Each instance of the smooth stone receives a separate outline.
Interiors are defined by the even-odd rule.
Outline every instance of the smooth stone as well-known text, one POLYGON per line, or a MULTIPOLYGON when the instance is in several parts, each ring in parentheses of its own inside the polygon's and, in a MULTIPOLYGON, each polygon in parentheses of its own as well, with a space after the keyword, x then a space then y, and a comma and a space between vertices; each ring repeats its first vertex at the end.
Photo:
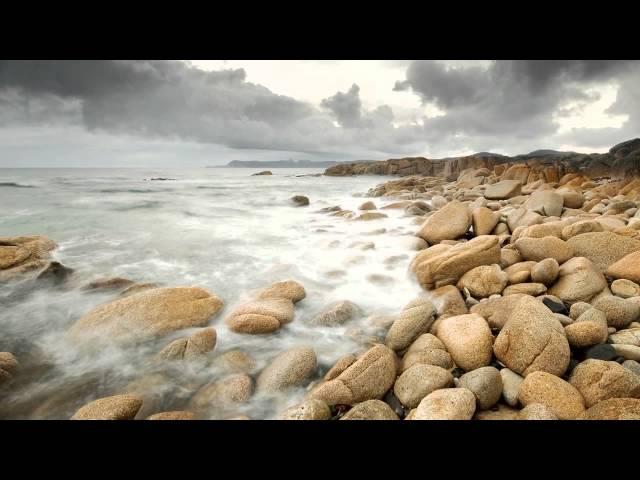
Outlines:
POLYGON ((457 288, 462 290, 466 287, 473 297, 478 298, 485 298, 502 292, 506 286, 508 281, 508 275, 502 271, 499 265, 496 264, 492 265, 486 265, 477 267, 465 273, 460 279, 457 284, 457 288))
POLYGON ((617 329, 624 328, 640 316, 640 306, 632 301, 611 295, 600 298, 593 302, 593 307, 603 312, 606 316, 608 326, 613 327, 617 329))
POLYGON ((297 347, 285 351, 273 358, 267 366, 258 376, 256 382, 257 391, 271 393, 288 389, 303 384, 308 377, 314 372, 317 366, 317 361, 315 351, 310 347, 297 347))
POLYGON ((629 254, 640 250, 640 240, 637 240, 610 232, 594 232, 578 235, 571 238, 566 242, 573 248, 575 257, 585 257, 592 261, 600 271, 604 272, 611 266, 629 254))
POLYGON ((435 319, 436 309, 430 301, 420 298, 406 305, 399 316, 394 322, 386 335, 385 344, 390 348, 397 351, 405 349, 415 340, 421 335, 428 332, 435 319))
POLYGON ((549 287, 557 278, 559 271, 559 265, 556 259, 552 258, 547 258, 537 263, 531 270, 531 278, 533 283, 541 283, 549 287))
POLYGON ((417 407, 421 400, 433 391, 453 386, 453 377, 450 372, 438 366, 422 364, 415 364, 403 372, 398 378, 395 383, 393 391, 396 396, 404 406, 411 409, 417 407))
POLYGON ((526 406, 533 403, 539 403, 548 407, 559 419, 564 420, 574 419, 585 411, 584 399, 578 390, 571 384, 552 374, 541 371, 536 371, 525 377, 520 387, 518 398, 522 405, 526 406))
POLYGON ((569 381, 580 393, 584 399, 586 407, 589 408, 604 400, 612 398, 635 398, 640 397, 640 377, 616 362, 592 359, 588 359, 576 366, 572 372, 569 381))
POLYGON ((577 419, 584 420, 640 420, 640 399, 622 398, 613 398, 598 403, 581 414, 577 419))
POLYGON ((524 259, 540 262, 548 258, 554 258, 560 265, 574 256, 574 251, 570 244, 554 236, 548 236, 540 238, 533 238, 527 237, 516 240, 515 245, 518 250, 524 259))
POLYGON ((355 405, 339 420, 399 420, 398 417, 390 406, 381 400, 375 399, 371 399, 355 405))
POLYGON ((490 329, 485 319, 476 314, 467 314, 444 319, 438 328, 438 337, 443 343, 456 365, 466 371, 470 371, 491 364, 493 337, 490 329))
POLYGON ((499 371, 502 381, 503 388, 502 393, 503 397, 508 405, 515 408, 518 404, 518 394, 521 383, 523 382, 524 378, 511 370, 507 368, 504 368, 499 371))
POLYGON ((114 395, 116 396, 107 397, 92 401, 78 410, 71 418, 71 420, 132 420, 141 408, 143 402, 142 398, 132 395, 114 395))
POLYGON ((355 303, 345 300, 333 304, 327 307, 312 319, 310 323, 315 325, 332 326, 339 326, 349 321, 358 315, 362 314, 362 311, 355 303))
POLYGON ((485 410, 490 408, 497 403, 501 396, 503 389, 502 378, 499 371, 495 367, 487 366, 472 371, 465 374, 460 377, 458 386, 472 391, 477 398, 477 410, 485 410))
POLYGON ((547 291, 547 287, 541 283, 521 283, 519 284, 509 285, 503 292, 503 296, 506 296, 518 294, 523 294, 529 296, 537 296, 543 294, 547 291))
POLYGON ((298 282, 291 280, 287 280, 285 281, 277 282, 259 292, 257 296, 259 300, 265 299, 280 298, 288 299, 294 303, 298 302, 306 297, 306 292, 303 286, 298 282))
POLYGON ((187 411, 170 411, 168 412, 163 412, 154 414, 146 418, 146 420, 165 420, 174 421, 195 420, 195 414, 191 412, 187 411))
POLYGON ((612 264, 607 268, 606 273, 609 276, 618 279, 625 279, 636 283, 640 283, 640 251, 636 251, 628 254, 612 264))
POLYGON ((548 289, 548 293, 559 298, 564 302, 570 304, 577 302, 588 302, 607 287, 607 282, 603 274, 599 272, 593 263, 585 257, 575 257, 560 266, 559 276, 555 283, 548 289))
POLYGON ((613 281, 611 285, 611 290, 613 294, 622 298, 628 298, 636 296, 640 296, 640 286, 636 283, 626 279, 618 279, 613 281))
POLYGON ((585 356, 588 360, 590 358, 609 361, 617 358, 618 354, 615 349, 611 345, 607 344, 600 344, 594 346, 590 348, 585 352, 585 356))
POLYGON ((558 418, 550 408, 545 405, 538 403, 531 403, 523 408, 518 414, 517 419, 520 420, 558 420, 558 418))
POLYGON ((463 388, 447 388, 434 391, 421 400, 411 420, 470 420, 474 415, 476 408, 476 397, 470 390, 463 388))
POLYGON ((332 415, 329 406, 321 400, 317 399, 309 399, 298 405, 285 410, 280 416, 280 420, 329 420, 332 415))
POLYGON ((464 235, 471 225, 471 215, 466 204, 453 200, 437 211, 427 219, 416 234, 417 236, 422 238, 431 245, 437 244, 444 240, 454 240, 464 235))

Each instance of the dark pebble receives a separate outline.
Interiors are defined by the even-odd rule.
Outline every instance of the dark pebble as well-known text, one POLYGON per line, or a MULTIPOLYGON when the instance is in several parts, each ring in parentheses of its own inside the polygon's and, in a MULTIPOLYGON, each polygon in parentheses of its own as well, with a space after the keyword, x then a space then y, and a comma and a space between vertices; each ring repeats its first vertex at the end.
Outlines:
POLYGON ((456 367, 456 368, 451 371, 453 372, 451 372, 454 378, 459 378, 466 373, 465 372, 462 368, 456 367))
POLYGON ((543 303, 554 313, 558 313, 569 316, 569 311, 566 306, 562 303, 558 303, 547 297, 543 299, 543 303))
POLYGON ((608 361, 611 361, 617 359, 619 355, 611 345, 607 344, 600 344, 592 347, 588 349, 585 353, 585 358, 590 358, 608 361))
POLYGON ((384 396, 383 401, 389 405, 396 414, 402 419, 404 418, 406 414, 403 406, 399 400, 391 390, 384 396))

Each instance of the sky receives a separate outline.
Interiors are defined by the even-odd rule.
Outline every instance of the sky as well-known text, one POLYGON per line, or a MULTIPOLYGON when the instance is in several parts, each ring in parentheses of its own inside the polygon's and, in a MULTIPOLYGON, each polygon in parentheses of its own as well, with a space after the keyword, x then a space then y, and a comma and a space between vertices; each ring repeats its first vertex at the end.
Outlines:
POLYGON ((414 156, 437 158, 466 155, 482 151, 513 155, 540 149, 586 152, 606 152, 613 145, 640 135, 640 61, 614 60, 501 60, 497 61, 459 60, 252 60, 58 61, 0 61, 0 167, 121 167, 222 165, 232 160, 335 160, 380 159, 414 156))

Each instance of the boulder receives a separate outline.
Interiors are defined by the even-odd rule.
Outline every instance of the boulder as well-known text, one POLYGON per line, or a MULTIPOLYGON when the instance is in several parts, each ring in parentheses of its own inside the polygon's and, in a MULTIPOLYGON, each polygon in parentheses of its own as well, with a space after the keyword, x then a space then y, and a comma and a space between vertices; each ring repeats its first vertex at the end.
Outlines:
POLYGON ((502 382, 502 394, 506 402, 509 406, 516 407, 518 404, 518 394, 520 386, 524 379, 524 378, 511 370, 507 368, 504 368, 499 371, 502 382))
POLYGON ((397 351, 405 349, 415 340, 421 335, 428 332, 435 319, 436 310, 432 303, 426 299, 419 298, 406 305, 399 316, 394 322, 386 335, 385 344, 390 348, 397 351))
POLYGON ((454 285, 447 285, 431 291, 425 294, 427 299, 431 301, 436 308, 438 318, 444 318, 451 316, 460 315, 468 313, 468 309, 460 292, 454 285))
POLYGON ((613 281, 611 285, 611 290, 613 294, 619 297, 624 298, 630 298, 636 296, 640 296, 640 286, 636 283, 626 279, 618 279, 613 281))
POLYGON ((154 414, 146 418, 146 420, 164 420, 175 421, 194 420, 196 419, 195 415, 191 412, 187 411, 171 411, 167 412, 163 412, 154 414))
POLYGON ((537 263, 531 270, 531 278, 533 282, 540 283, 549 286, 555 282, 559 273, 559 265, 557 260, 553 258, 547 258, 537 263))
POLYGON ((565 241, 573 237, 584 233, 599 232, 605 231, 602 224, 596 221, 590 220, 582 220, 564 227, 562 231, 562 237, 565 241))
POLYGON ((521 299, 528 296, 523 294, 514 294, 510 295, 489 299, 474 306, 470 309, 471 313, 477 314, 484 318, 492 329, 502 329, 511 316, 514 309, 521 299))
MULTIPOLYGON (((615 333, 611 334, 608 339, 610 344, 622 344, 640 346, 640 328, 632 328, 620 330, 615 333)), ((1 366, 1 360, 0 363, 1 366)))
POLYGON ((468 208, 466 204, 456 201, 452 201, 437 211, 428 218, 416 234, 418 237, 422 238, 431 245, 440 243, 443 240, 454 240, 464 235, 471 225, 471 216, 468 208))
POLYGON ((447 245, 436 245, 418 253, 412 262, 411 267, 417 277, 420 284, 427 289, 438 288, 442 286, 455 284, 466 272, 478 266, 495 264, 500 262, 500 249, 497 236, 479 236, 467 242, 453 246, 447 245))
POLYGON ((514 244, 524 259, 539 262, 548 258, 554 258, 560 265, 573 257, 574 252, 568 243, 554 236, 549 236, 541 238, 535 238, 527 237, 518 239, 514 244))
POLYGON ((309 198, 305 196, 300 195, 296 195, 291 198, 291 201, 297 206, 308 206, 309 204, 309 198))
POLYGON ((215 347, 217 336, 215 328, 208 328, 200 331, 189 337, 180 338, 173 341, 160 351, 159 356, 164 359, 171 360, 190 360, 201 357, 207 353, 212 351, 215 347))
POLYGON ((531 403, 518 412, 517 419, 520 420, 558 420, 558 418, 553 412, 550 408, 545 405, 538 403, 531 403))
POLYGON ((251 377, 245 374, 233 374, 216 381, 206 384, 195 393, 189 402, 189 410, 193 410, 197 412, 205 412, 212 409, 225 409, 235 405, 247 402, 253 394, 254 388, 254 383, 251 377))
POLYGON ((279 329, 284 325, 292 321, 294 314, 294 309, 292 301, 286 298, 269 298, 271 299, 257 300, 245 304, 235 309, 225 321, 231 330, 238 333, 258 334, 269 333, 279 329))
POLYGON ((543 217, 540 215, 524 208, 515 208, 507 214, 507 224, 511 232, 515 231, 516 228, 523 226, 527 227, 533 225, 542 223, 543 217))
POLYGON ((640 315, 640 305, 631 299, 624 299, 611 295, 607 295, 599 298, 593 302, 593 307, 601 311, 605 314, 608 326, 618 329, 627 327, 632 322, 636 320, 640 315))
POLYGON ((473 392, 477 400, 477 410, 486 410, 494 406, 501 397, 503 389, 502 379, 499 371, 495 367, 487 366, 469 372, 461 376, 459 380, 458 386, 469 390, 473 392))
POLYGON ((329 406, 338 404, 353 405, 368 400, 382 398, 395 382, 397 369, 397 359, 393 351, 384 345, 375 345, 365 353, 338 376, 334 379, 321 384, 310 392, 309 398, 318 398, 325 401, 329 406))
POLYGON ((506 286, 508 281, 508 275, 502 271, 499 265, 496 264, 492 265, 485 265, 474 268, 465 273, 460 279, 457 284, 458 289, 462 290, 466 287, 470 294, 475 298, 485 298, 502 292, 506 286))
POLYGON ((451 373, 443 368, 438 366, 423 364, 414 364, 400 375, 396 381, 394 387, 394 393, 403 405, 408 408, 415 408, 425 396, 436 390, 453 386, 453 377, 451 373))
POLYGON ((309 399, 298 405, 290 408, 281 414, 280 419, 283 420, 329 420, 332 416, 329 406, 321 400, 317 399, 309 399))
POLYGON ((359 210, 376 210, 376 206, 374 202, 372 201, 369 201, 365 202, 358 207, 359 210))
POLYGON ((576 348, 582 348, 606 342, 608 334, 606 316, 603 312, 594 308, 590 308, 577 318, 574 323, 565 326, 565 333, 570 346, 576 348))
POLYGON ((640 398, 640 377, 616 362, 593 359, 587 359, 575 367, 572 372, 569 381, 580 393, 584 399, 586 407, 589 408, 604 400, 612 398, 640 398))
POLYGON ((507 296, 519 294, 523 294, 529 296, 538 296, 544 294, 547 290, 546 286, 541 283, 521 283, 519 284, 511 285, 506 288, 503 292, 503 296, 507 296))
POLYGON ((528 209, 545 216, 559 216, 561 215, 564 202, 564 197, 556 192, 549 190, 542 191, 537 191, 533 192, 523 206, 528 209))
POLYGON ((258 392, 264 392, 271 393, 288 389, 289 388, 301 385, 313 374, 317 366, 317 361, 315 351, 310 347, 297 347, 285 351, 276 356, 262 371, 257 378, 256 385, 258 392))
POLYGON ((581 414, 578 418, 580 420, 640 420, 640 399, 624 398, 612 398, 601 402, 593 406, 581 414))
POLYGON ((479 208, 475 208, 472 212, 472 225, 475 236, 484 235, 489 235, 497 225, 500 219, 500 215, 485 207, 481 207, 479 208))
POLYGON ((371 399, 355 405, 339 420, 399 420, 399 418, 388 404, 378 399, 371 399))
POLYGON ((72 337, 88 336, 111 339, 128 340, 154 337, 185 328, 203 326, 222 308, 223 302, 216 296, 199 287, 178 287, 174 288, 157 288, 145 291, 98 306, 86 314, 73 325, 69 332, 72 337))
POLYGON ((383 218, 387 218, 387 215, 383 213, 375 212, 365 212, 367 213, 363 213, 358 216, 354 218, 354 220, 361 221, 366 221, 375 220, 383 218))
POLYGON ((559 377, 549 373, 541 371, 536 371, 525 377, 520 387, 518 396, 519 400, 525 407, 530 404, 535 403, 539 403, 548 407, 560 420, 569 420, 574 419, 585 411, 584 399, 578 390, 573 386, 559 377))
POLYGON ((504 180, 487 186, 484 195, 485 198, 491 200, 499 200, 512 198, 521 194, 522 183, 518 180, 504 180))
POLYGON ((467 314, 444 319, 438 329, 438 337, 446 347, 456 365, 466 371, 470 371, 487 365, 491 362, 493 337, 485 319, 476 314, 467 314))
POLYGON ((345 300, 333 304, 329 306, 322 311, 311 320, 311 323, 315 325, 332 326, 340 326, 363 312, 355 303, 345 300))
POLYGON ((625 279, 633 282, 640 283, 640 251, 636 251, 628 254, 611 264, 606 270, 606 274, 611 277, 618 279, 625 279))
POLYGON ((596 267, 591 261, 584 257, 575 257, 561 265, 557 281, 548 289, 548 293, 559 298, 564 302, 570 304, 577 302, 587 302, 600 292, 607 287, 607 282, 602 273, 599 272, 596 267))
POLYGON ((506 323, 495 340, 493 348, 496 357, 511 370, 526 377, 533 372, 540 371, 548 372, 555 375, 562 375, 569 366, 570 354, 570 348, 562 326, 552 313, 542 302, 530 297, 524 297, 513 308, 510 319, 506 323))
POLYGON ((71 417, 71 420, 131 420, 135 417, 142 405, 143 401, 141 398, 133 395, 116 395, 92 401, 81 408, 71 417))
POLYGON ((446 350, 445 346, 438 338, 431 334, 423 334, 415 340, 407 350, 400 363, 400 373, 402 373, 414 365, 419 364, 433 365, 441 367, 445 369, 449 369, 453 367, 453 362, 451 356, 446 350))
POLYGON ((411 420, 469 420, 473 417, 476 407, 476 398, 472 391, 465 388, 447 388, 434 391, 422 399, 411 420))
POLYGON ((260 299, 264 299, 283 298, 288 299, 294 303, 298 302, 306 297, 306 292, 303 286, 297 282, 292 280, 288 280, 275 283, 259 292, 257 298, 260 299))
POLYGON ((216 357, 213 362, 216 367, 227 373, 245 373, 250 374, 256 369, 256 360, 249 354, 241 350, 235 350, 230 350, 216 357))
POLYGON ((576 257, 585 257, 592 261, 600 271, 604 272, 611 266, 628 255, 632 253, 640 250, 640 240, 636 240, 632 238, 605 231, 605 232, 584 233, 570 238, 567 242, 572 248, 576 257))

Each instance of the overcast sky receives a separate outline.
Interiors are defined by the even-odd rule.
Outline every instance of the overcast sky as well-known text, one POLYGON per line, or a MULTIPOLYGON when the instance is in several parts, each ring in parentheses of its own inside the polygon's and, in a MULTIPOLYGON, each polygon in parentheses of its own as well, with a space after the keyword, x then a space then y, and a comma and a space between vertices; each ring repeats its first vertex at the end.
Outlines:
POLYGON ((603 153, 615 144, 640 135, 640 61, 346 61, 275 60, 243 61, 194 60, 190 61, 0 61, 0 167, 41 166, 197 166, 223 164, 231 160, 319 159, 326 160, 377 159, 405 156, 448 157, 487 151, 511 155, 544 148, 603 153))

